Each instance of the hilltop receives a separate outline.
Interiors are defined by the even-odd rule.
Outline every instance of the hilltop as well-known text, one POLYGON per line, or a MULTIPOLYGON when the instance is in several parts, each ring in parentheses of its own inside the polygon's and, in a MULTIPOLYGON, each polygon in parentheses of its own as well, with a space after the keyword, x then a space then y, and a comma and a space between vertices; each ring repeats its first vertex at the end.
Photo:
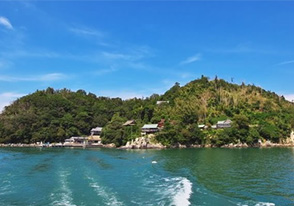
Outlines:
POLYGON ((225 144, 241 142, 253 145, 260 139, 278 142, 285 140, 289 135, 294 126, 294 105, 281 96, 253 85, 233 84, 217 78, 211 80, 203 76, 199 79, 195 80, 182 87, 177 83, 162 95, 154 94, 145 99, 136 99, 124 100, 117 98, 98 97, 94 94, 79 90, 74 92, 67 89, 57 90, 50 88, 32 93, 17 100, 5 108, 0 117, 0 143, 28 143, 41 141, 52 142, 59 142, 72 136, 88 135, 91 128, 98 126, 104 127, 102 137, 104 143, 114 143, 118 146, 125 144, 126 142, 139 136, 141 125, 148 123, 157 123, 164 118, 165 122, 164 129, 155 136, 156 140, 168 146, 179 144, 191 145, 198 144, 211 144, 217 146, 221 146, 225 144), (216 130, 210 129, 217 121, 231 119, 233 123, 231 128, 216 130), (136 124, 132 129, 121 126, 125 121, 130 119, 136 120, 136 124), (197 125, 206 125, 207 129, 201 131, 197 125), (162 104, 156 103, 163 100, 162 104))

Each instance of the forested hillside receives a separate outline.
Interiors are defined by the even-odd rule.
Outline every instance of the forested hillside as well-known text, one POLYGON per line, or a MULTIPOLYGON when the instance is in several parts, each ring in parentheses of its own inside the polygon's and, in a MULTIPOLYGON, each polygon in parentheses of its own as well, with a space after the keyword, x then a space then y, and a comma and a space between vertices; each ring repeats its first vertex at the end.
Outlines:
POLYGON ((165 119, 164 129, 156 136, 157 140, 166 145, 183 144, 189 145, 194 144, 212 144, 218 146, 239 141, 254 144, 259 138, 277 142, 289 136, 291 130, 294 126, 294 105, 276 94, 262 89, 253 85, 243 85, 232 84, 217 78, 211 80, 203 76, 199 79, 193 81, 182 87, 177 83, 169 90, 162 95, 155 94, 145 99, 136 99, 124 100, 117 98, 98 97, 94 94, 79 90, 75 92, 66 89, 56 90, 49 88, 43 91, 39 91, 16 100, 13 104, 5 108, 0 117, 0 142, 7 143, 28 143, 41 141, 52 142, 59 142, 72 136, 88 135, 91 128, 99 126, 104 127, 102 136, 105 143, 115 143, 118 147, 127 141, 140 135, 140 127, 146 123, 158 123, 161 119, 165 119), (234 123, 232 128, 216 130, 209 128, 219 120, 231 119, 234 123), (125 121, 133 118, 138 123, 132 129, 121 126, 125 121), (197 127, 200 123, 208 126, 207 130, 201 130, 197 127), (157 106, 156 101, 170 101, 157 106))

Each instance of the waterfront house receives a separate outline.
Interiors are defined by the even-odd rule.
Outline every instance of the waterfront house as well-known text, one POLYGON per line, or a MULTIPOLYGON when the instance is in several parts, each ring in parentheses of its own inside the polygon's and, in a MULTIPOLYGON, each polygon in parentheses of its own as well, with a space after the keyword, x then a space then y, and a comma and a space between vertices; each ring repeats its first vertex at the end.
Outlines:
POLYGON ((88 145, 93 145, 91 146, 97 145, 101 145, 102 143, 102 138, 101 140, 100 136, 94 136, 96 135, 88 137, 88 145))
POLYGON ((80 146, 85 145, 87 141, 87 137, 72 137, 68 139, 65 139, 64 145, 67 146, 80 146))
POLYGON ((142 135, 153 134, 159 131, 159 129, 158 124, 146 124, 142 127, 141 132, 142 135))
POLYGON ((232 121, 228 119, 229 120, 220 121, 216 122, 218 123, 216 124, 217 128, 230 128, 232 123, 232 121))
POLYGON ((95 127, 97 128, 92 128, 91 131, 91 136, 100 136, 102 132, 102 127, 95 127))
POLYGON ((101 136, 102 131, 102 127, 95 127, 97 128, 92 128, 90 132, 92 134, 88 137, 87 142, 87 144, 90 145, 94 146, 95 145, 100 145, 102 144, 102 140, 100 136, 101 136))

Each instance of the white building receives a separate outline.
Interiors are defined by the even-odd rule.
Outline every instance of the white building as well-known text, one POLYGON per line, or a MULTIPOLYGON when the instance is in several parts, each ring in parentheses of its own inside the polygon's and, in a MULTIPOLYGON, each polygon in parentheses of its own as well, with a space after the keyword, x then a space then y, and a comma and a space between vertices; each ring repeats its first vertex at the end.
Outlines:
POLYGON ((232 121, 228 119, 229 120, 220 121, 216 122, 218 123, 216 124, 217 128, 230 128, 232 123, 232 121))

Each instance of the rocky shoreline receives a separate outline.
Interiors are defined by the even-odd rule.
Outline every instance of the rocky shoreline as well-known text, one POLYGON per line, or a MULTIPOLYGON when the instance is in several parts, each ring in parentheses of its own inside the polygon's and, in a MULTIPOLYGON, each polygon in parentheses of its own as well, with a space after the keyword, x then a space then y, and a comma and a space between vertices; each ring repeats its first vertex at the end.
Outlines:
POLYGON ((261 148, 282 147, 294 147, 294 140, 289 138, 283 143, 272 143, 271 141, 267 141, 263 142, 261 140, 257 143, 253 145, 247 145, 249 144, 239 142, 235 144, 232 143, 220 146, 220 147, 213 145, 209 144, 203 145, 185 145, 177 144, 170 147, 167 147, 155 141, 153 137, 140 137, 128 142, 125 146, 122 146, 118 149, 156 149, 177 148, 261 148))
POLYGON ((134 140, 128 141, 126 145, 125 146, 121 146, 120 149, 163 149, 167 148, 166 146, 162 145, 162 144, 155 141, 154 140, 153 136, 151 137, 139 137, 134 140))
POLYGON ((164 146, 161 144, 157 144, 137 145, 129 145, 118 147, 111 145, 91 146, 85 146, 87 147, 79 146, 40 146, 32 144, 0 144, 0 148, 45 148, 43 147, 50 148, 107 148, 128 149, 165 149, 172 148, 176 149, 191 148, 281 148, 294 147, 294 144, 283 144, 275 143, 263 145, 257 145, 249 146, 245 143, 243 144, 232 144, 224 145, 219 147, 212 145, 176 145, 169 147, 164 146))
POLYGON ((30 144, 20 143, 10 143, 8 144, 0 144, 0 148, 8 148, 6 147, 15 148, 67 148, 65 147, 70 148, 115 148, 117 147, 113 144, 106 144, 92 145, 74 144, 53 143, 51 144, 38 144, 34 143, 30 144))
POLYGON ((284 142, 280 143, 273 143, 269 141, 264 142, 260 141, 253 145, 248 145, 244 143, 239 142, 235 144, 232 143, 220 146, 220 147, 213 145, 209 144, 203 145, 185 145, 177 144, 170 147, 167 147, 158 142, 155 141, 153 135, 148 137, 139 137, 134 140, 129 141, 123 146, 117 148, 114 144, 104 144, 94 145, 72 144, 55 143, 49 144, 38 144, 34 143, 30 144, 18 143, 0 144, 0 148, 27 148, 40 148, 44 147, 53 148, 61 147, 78 148, 106 148, 129 149, 155 149, 178 148, 259 148, 288 147, 294 147, 294 143, 293 139, 289 139, 284 142))

